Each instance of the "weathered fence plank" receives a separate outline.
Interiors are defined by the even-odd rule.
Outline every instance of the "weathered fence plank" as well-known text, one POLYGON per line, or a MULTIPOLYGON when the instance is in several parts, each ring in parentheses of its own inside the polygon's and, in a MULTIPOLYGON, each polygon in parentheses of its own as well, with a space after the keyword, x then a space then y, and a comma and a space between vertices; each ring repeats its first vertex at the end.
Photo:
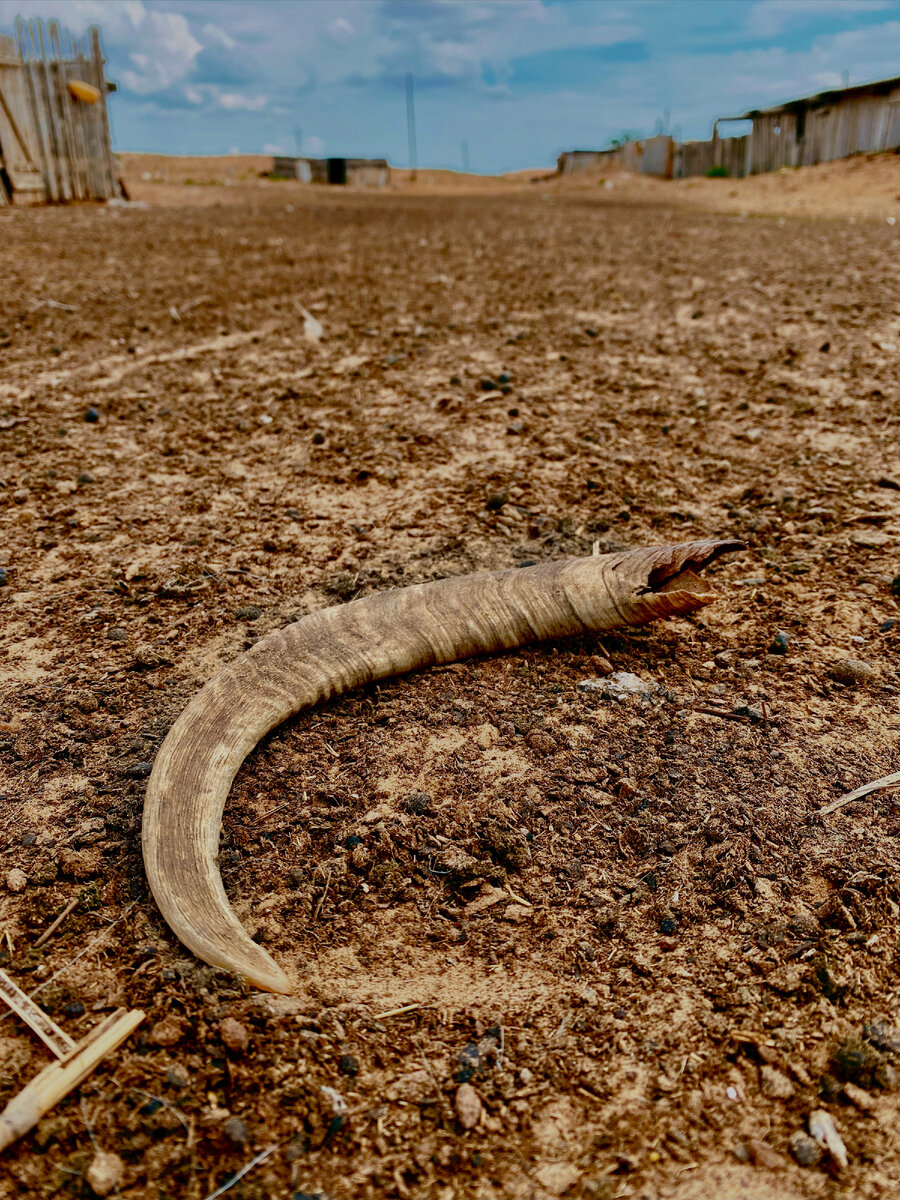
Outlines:
POLYGON ((120 192, 111 144, 104 65, 98 28, 91 27, 89 43, 76 41, 54 21, 16 19, 16 40, 0 37, 0 163, 12 203, 98 199, 109 199, 120 192), (68 90, 75 81, 92 86, 100 96, 93 104, 84 89, 68 90))

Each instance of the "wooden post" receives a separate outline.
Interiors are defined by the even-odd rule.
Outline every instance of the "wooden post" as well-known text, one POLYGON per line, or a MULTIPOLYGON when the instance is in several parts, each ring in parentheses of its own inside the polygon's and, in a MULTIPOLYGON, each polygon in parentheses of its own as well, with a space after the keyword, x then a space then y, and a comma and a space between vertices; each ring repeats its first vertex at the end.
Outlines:
POLYGON ((104 59, 102 53, 99 28, 95 25, 90 27, 91 53, 95 74, 94 82, 102 95, 99 102, 100 114, 100 138, 103 148, 105 183, 105 194, 108 199, 118 194, 117 173, 112 148, 107 98, 107 89, 104 70, 104 59))

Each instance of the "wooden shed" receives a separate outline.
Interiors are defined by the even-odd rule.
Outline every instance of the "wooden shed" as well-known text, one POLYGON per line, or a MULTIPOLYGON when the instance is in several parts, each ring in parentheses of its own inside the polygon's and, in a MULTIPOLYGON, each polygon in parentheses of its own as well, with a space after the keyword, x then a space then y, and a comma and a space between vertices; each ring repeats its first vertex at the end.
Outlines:
POLYGON ((298 178, 301 182, 346 185, 361 187, 384 187, 389 181, 389 167, 386 159, 361 159, 337 157, 320 159, 314 158, 277 156, 274 161, 274 174, 281 178, 298 178))
POLYGON ((27 204, 113 198, 120 192, 111 143, 106 94, 115 87, 106 82, 99 30, 92 26, 83 42, 74 39, 54 21, 16 19, 16 38, 0 35, 0 204, 27 204))
POLYGON ((828 91, 764 109, 751 110, 737 117, 718 120, 752 120, 748 171, 752 174, 840 159, 859 153, 873 153, 900 148, 900 76, 828 91))

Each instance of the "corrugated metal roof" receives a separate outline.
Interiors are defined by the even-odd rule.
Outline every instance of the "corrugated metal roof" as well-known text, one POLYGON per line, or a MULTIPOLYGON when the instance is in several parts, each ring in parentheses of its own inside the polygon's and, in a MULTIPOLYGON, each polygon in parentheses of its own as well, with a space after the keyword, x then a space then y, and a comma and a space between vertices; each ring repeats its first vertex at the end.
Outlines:
POLYGON ((749 110, 737 117, 719 118, 719 120, 743 120, 765 115, 772 115, 804 109, 821 107, 866 95, 883 95, 900 88, 900 76, 889 78, 832 90, 788 101, 765 108, 749 110))

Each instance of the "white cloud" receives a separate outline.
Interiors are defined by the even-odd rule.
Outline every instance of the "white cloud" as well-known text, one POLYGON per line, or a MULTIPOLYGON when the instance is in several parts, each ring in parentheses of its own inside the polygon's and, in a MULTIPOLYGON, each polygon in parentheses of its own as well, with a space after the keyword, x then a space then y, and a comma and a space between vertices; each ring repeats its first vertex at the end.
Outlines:
POLYGON ((772 37, 788 27, 807 20, 831 17, 851 17, 864 12, 876 12, 895 7, 895 0, 760 0, 748 12, 745 26, 748 33, 763 38, 772 37))
POLYGON ((342 17, 338 17, 327 28, 327 34, 334 41, 340 44, 347 44, 353 37, 355 33, 355 28, 349 21, 342 17))
POLYGON ((282 155, 284 154, 284 150, 282 146, 277 144, 266 143, 263 147, 263 154, 282 155))
POLYGON ((215 43, 227 49, 236 49, 238 42, 218 26, 211 24, 205 24, 201 30, 201 34, 207 43, 215 43))
POLYGON ((230 111, 261 111, 267 105, 267 97, 260 95, 251 97, 238 93, 221 93, 215 98, 220 107, 230 111))

